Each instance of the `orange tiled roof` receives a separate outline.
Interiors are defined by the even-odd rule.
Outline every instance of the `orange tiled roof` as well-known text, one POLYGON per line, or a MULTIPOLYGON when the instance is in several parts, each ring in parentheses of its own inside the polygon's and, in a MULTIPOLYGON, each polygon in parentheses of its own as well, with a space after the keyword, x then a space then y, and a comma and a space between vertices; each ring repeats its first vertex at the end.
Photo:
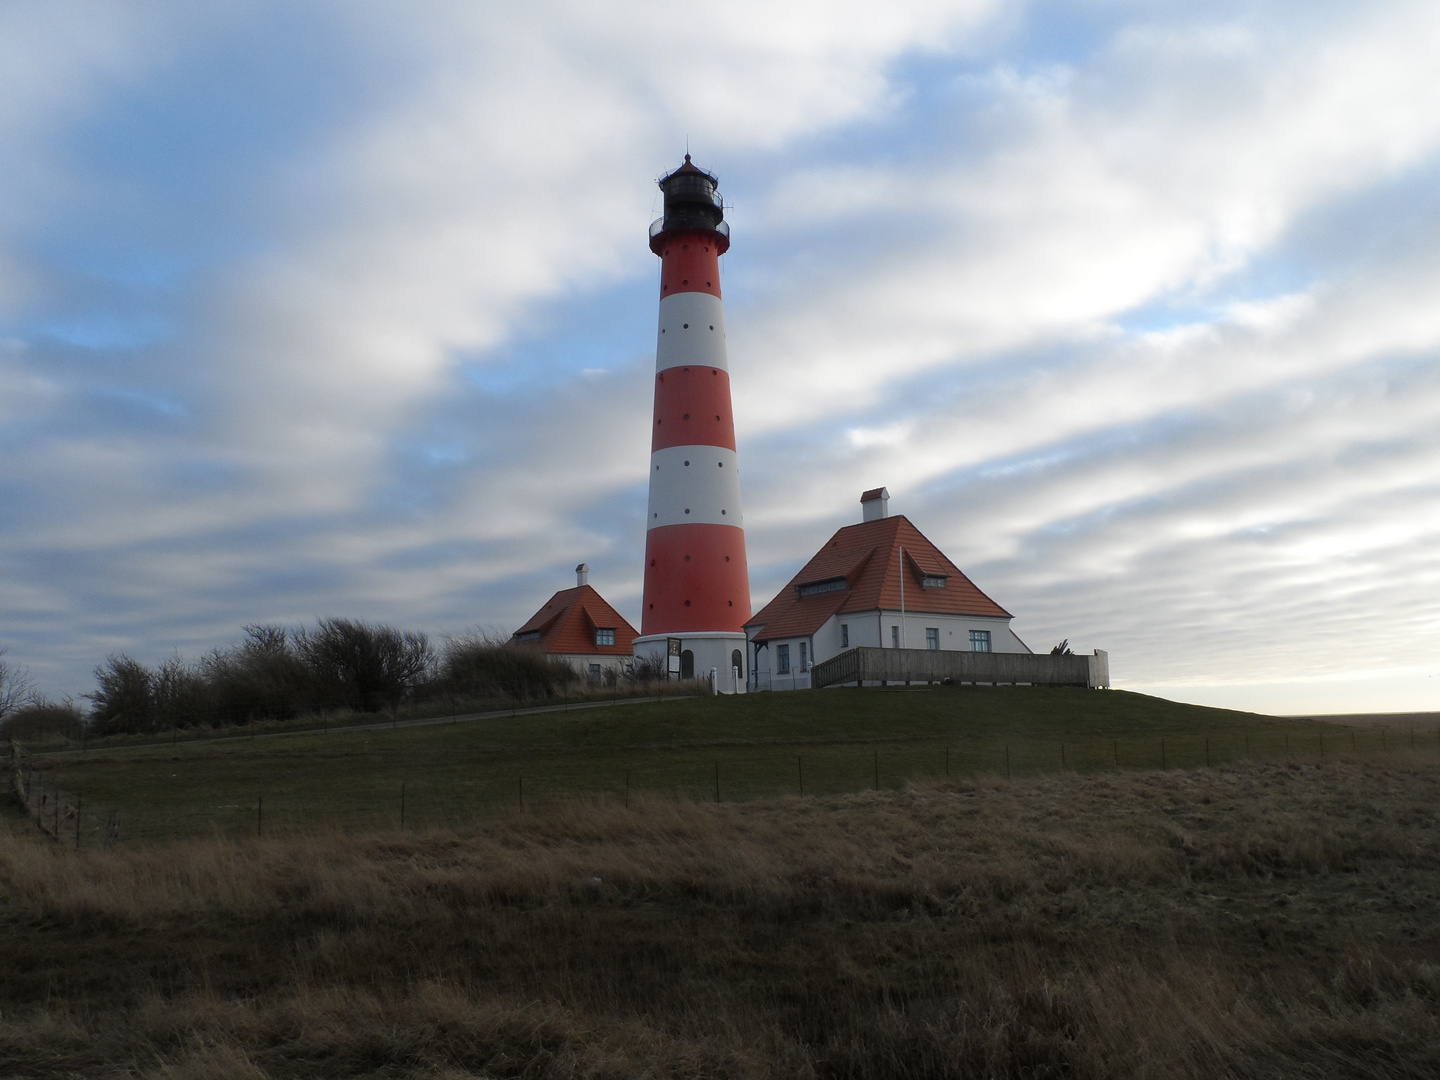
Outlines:
POLYGON ((555 593, 515 634, 515 639, 524 634, 539 632, 538 639, 517 643, 555 654, 631 655, 638 632, 588 584, 555 593), (597 646, 595 641, 596 628, 615 628, 615 642, 614 646, 597 646))
POLYGON ((905 579, 905 607, 907 612, 1012 617, 982 592, 902 514, 840 528, 778 595, 744 625, 758 641, 814 634, 832 614, 900 609, 900 548, 904 549, 905 579), (800 596, 800 587, 844 579, 845 588, 800 596), (946 577, 944 588, 925 588, 922 583, 926 575, 946 577))

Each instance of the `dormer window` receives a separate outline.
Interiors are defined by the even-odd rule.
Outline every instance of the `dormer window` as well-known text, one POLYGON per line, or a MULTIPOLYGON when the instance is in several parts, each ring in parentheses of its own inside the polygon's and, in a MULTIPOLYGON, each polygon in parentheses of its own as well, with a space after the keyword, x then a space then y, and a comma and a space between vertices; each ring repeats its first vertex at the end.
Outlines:
POLYGON ((947 576, 941 574, 925 573, 922 577, 921 584, 923 588, 930 589, 934 588, 937 589, 946 587, 947 576))
POLYGON ((597 647, 602 646, 613 646, 616 644, 615 633, 615 628, 596 628, 595 643, 597 647))
POLYGON ((847 587, 847 578, 840 577, 820 581, 797 585, 798 596, 803 597, 837 591, 844 591, 847 587))
POLYGON ((515 640, 518 642, 523 642, 538 641, 541 636, 540 630, 524 632, 515 634, 515 640))

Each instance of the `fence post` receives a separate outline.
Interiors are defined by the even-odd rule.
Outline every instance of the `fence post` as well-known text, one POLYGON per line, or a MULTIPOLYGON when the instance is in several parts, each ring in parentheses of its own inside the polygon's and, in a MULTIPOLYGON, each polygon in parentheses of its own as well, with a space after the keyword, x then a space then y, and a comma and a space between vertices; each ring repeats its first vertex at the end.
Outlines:
POLYGON ((519 807, 523 812, 523 774, 517 778, 517 794, 519 807))
POLYGON ((877 792, 879 790, 878 763, 878 749, 874 753, 874 787, 877 792))
POLYGON ((1010 756, 1010 748, 1008 743, 1005 748, 1005 775, 1008 783, 1011 777, 1010 756))
POLYGON ((945 748, 945 775, 948 781, 950 777, 950 749, 947 744, 945 748))
POLYGON ((402 780, 400 796, 400 826, 403 831, 405 824, 406 796, 406 782, 402 780))
POLYGON ((1165 747, 1165 741, 1162 736, 1160 742, 1162 761, 1162 772, 1168 769, 1165 747))
POLYGON ((799 787, 799 793, 802 798, 804 794, 803 777, 803 755, 797 755, 797 771, 799 787))
POLYGON ((1062 772, 1067 770, 1066 762, 1065 745, 1062 741, 1060 745, 1060 751, 1062 772))
POLYGON ((716 761, 714 767, 715 795, 715 801, 718 805, 720 801, 720 795, 719 766, 716 761))
POLYGON ((1119 766, 1118 755, 1118 740, 1112 740, 1112 748, 1115 766, 1118 770, 1119 766))
POLYGON ((81 820, 83 809, 83 795, 77 793, 76 816, 75 845, 77 852, 80 848, 81 830, 81 820))
POLYGON ((263 836, 263 793, 257 797, 257 837, 263 836))
POLYGON ((626 768, 625 775, 625 797, 624 805, 627 810, 629 806, 631 782, 631 770, 626 768))
MULTIPOLYGON (((1210 744, 1208 734, 1205 738, 1205 756, 1207 769, 1211 767, 1210 744)), ((1323 756, 1323 741, 1322 743, 1322 758, 1323 756)))

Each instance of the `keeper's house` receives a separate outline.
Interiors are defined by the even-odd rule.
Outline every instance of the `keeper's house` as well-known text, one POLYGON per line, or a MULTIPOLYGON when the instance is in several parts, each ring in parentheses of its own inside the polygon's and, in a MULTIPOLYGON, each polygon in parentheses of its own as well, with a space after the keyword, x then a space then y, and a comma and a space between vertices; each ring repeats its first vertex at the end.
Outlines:
POLYGON ((576 567, 577 587, 556 592, 511 638, 516 645, 535 649, 567 662, 580 674, 595 680, 603 679, 608 672, 623 673, 633 662, 633 643, 638 633, 588 582, 588 566, 583 563, 576 567))
POLYGON ((840 528, 771 602, 745 624, 751 657, 752 687, 759 690, 810 688, 812 667, 849 649, 866 648, 1032 654, 1030 648, 1010 629, 1011 615, 982 592, 903 515, 888 516, 888 490, 879 487, 862 494, 862 523, 840 528))

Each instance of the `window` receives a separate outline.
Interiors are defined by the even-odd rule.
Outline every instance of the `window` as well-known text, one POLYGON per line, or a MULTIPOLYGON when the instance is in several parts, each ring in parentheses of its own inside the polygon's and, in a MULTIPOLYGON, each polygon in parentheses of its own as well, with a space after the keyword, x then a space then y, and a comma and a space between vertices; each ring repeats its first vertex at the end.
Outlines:
POLYGON ((526 632, 516 634, 514 639, 518 642, 523 642, 538 641, 541 635, 539 630, 526 632))
POLYGON ((892 625, 892 648, 896 649, 900 648, 900 634, 898 625, 892 625))
POLYGON ((615 633, 615 628, 596 628, 595 644, 598 646, 613 646, 616 644, 615 633))
POLYGON ((799 645, 799 669, 802 673, 808 671, 807 654, 807 643, 801 642, 799 645))
POLYGON ((744 664, 741 650, 732 650, 731 657, 731 664, 732 670, 743 676, 744 671, 744 664))
POLYGON ((922 578, 922 588, 930 589, 933 588, 946 588, 946 575, 925 573, 922 578))
POLYGON ((940 646, 939 643, 939 632, 938 628, 926 628, 925 632, 926 638, 926 648, 929 650, 938 650, 940 646))
POLYGON ((969 635, 972 650, 978 652, 991 652, 991 632, 987 630, 970 630, 969 635))
POLYGON ((790 672, 789 644, 781 644, 776 647, 776 669, 778 674, 785 674, 790 672))
POLYGON ((601 665, 597 664, 590 664, 588 667, 588 674, 591 681, 599 681, 601 677, 601 665))
POLYGON ((836 591, 843 591, 847 586, 847 580, 843 577, 817 582, 798 585, 798 592, 801 597, 836 591))
POLYGON ((840 628, 842 648, 849 648, 848 624, 841 624, 840 628))

